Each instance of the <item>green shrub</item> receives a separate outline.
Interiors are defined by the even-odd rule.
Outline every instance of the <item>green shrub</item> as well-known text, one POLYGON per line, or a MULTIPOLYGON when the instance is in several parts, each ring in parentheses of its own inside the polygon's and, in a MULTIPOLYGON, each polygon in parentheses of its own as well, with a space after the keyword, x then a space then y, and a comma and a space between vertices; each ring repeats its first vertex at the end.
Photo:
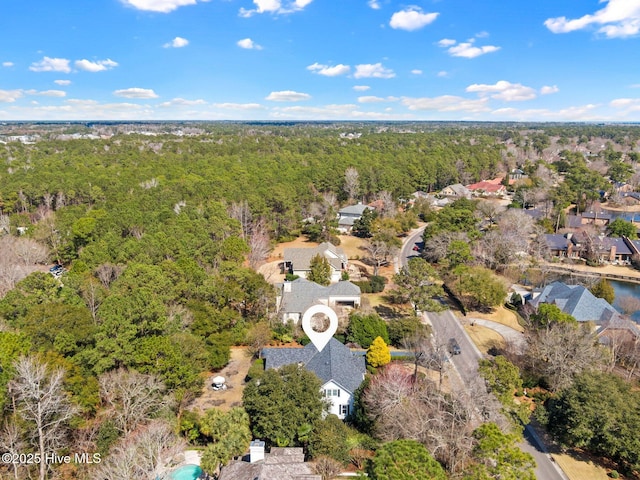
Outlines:
POLYGON ((256 359, 252 364, 247 373, 245 380, 247 382, 255 378, 259 378, 263 375, 264 371, 264 359, 256 359))
POLYGON ((607 474, 611 478, 618 479, 620 475, 619 474, 616 470, 613 470, 607 474))
POLYGON ((372 293, 378 293, 383 291, 387 282, 387 281, 386 277, 380 276, 370 276, 369 281, 371 288, 372 293))
POLYGON ((299 275, 293 274, 291 273, 287 273, 285 276, 285 280, 290 282, 295 280, 299 278, 299 275))

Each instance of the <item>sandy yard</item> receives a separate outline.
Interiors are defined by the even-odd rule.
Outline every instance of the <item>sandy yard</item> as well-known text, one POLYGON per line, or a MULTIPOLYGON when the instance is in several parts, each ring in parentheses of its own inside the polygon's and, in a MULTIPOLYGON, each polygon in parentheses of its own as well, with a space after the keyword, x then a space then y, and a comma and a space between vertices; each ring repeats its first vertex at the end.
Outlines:
POLYGON ((203 412, 208 409, 216 407, 226 412, 234 406, 241 406, 242 402, 242 397, 245 384, 245 378, 253 360, 248 354, 247 347, 231 347, 231 355, 229 364, 220 371, 209 375, 205 381, 201 396, 194 400, 190 407, 191 410, 196 410, 203 412), (214 391, 211 386, 211 380, 216 376, 222 376, 226 378, 227 390, 214 391))

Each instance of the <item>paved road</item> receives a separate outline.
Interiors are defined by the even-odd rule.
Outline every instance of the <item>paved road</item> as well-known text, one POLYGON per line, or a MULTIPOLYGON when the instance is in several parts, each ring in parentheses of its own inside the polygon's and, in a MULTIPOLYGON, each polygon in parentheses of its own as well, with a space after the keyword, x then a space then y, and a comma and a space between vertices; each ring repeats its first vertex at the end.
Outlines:
MULTIPOLYGON (((474 384, 473 380, 478 378, 478 360, 482 358, 482 354, 471 340, 458 319, 450 310, 438 313, 430 312, 423 313, 423 320, 431 324, 437 342, 444 344, 454 337, 460 346, 461 353, 457 355, 450 355, 452 364, 457 372, 456 377, 462 382, 457 382, 451 377, 452 383, 461 388, 474 384)), ((537 480, 567 480, 567 478, 555 463, 551 461, 546 449, 531 427, 527 426, 525 429, 524 442, 519 446, 525 451, 533 455, 537 465, 535 472, 537 480)), ((407 264, 408 259, 418 255, 413 246, 423 247, 421 238, 424 227, 411 232, 405 240, 399 256, 396 262, 396 271, 407 264)), ((504 331, 505 335, 512 336, 511 332, 504 331)), ((487 326, 496 322, 490 322, 487 326)), ((480 324, 479 320, 475 321, 480 324)))

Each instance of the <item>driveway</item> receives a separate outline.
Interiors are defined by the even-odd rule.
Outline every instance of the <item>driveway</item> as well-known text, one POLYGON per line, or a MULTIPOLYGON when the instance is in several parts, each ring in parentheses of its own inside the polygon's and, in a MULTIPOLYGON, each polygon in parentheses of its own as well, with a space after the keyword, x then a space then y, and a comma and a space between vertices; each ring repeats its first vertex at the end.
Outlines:
POLYGON ((474 318, 467 318, 470 324, 473 324, 488 328, 497 332, 505 339, 505 341, 515 346, 518 352, 521 353, 524 351, 526 344, 524 336, 521 332, 503 324, 489 320, 474 318))

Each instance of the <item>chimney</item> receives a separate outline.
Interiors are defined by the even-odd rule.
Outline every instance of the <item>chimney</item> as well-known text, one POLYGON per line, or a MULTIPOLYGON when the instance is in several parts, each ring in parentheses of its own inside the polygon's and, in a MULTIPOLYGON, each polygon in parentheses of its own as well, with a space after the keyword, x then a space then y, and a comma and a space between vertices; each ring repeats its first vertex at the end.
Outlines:
POLYGON ((285 280, 283 283, 283 292, 286 293, 291 293, 291 282, 285 280))
POLYGON ((260 440, 253 440, 250 444, 250 463, 253 463, 264 460, 265 456, 265 442, 260 440))

